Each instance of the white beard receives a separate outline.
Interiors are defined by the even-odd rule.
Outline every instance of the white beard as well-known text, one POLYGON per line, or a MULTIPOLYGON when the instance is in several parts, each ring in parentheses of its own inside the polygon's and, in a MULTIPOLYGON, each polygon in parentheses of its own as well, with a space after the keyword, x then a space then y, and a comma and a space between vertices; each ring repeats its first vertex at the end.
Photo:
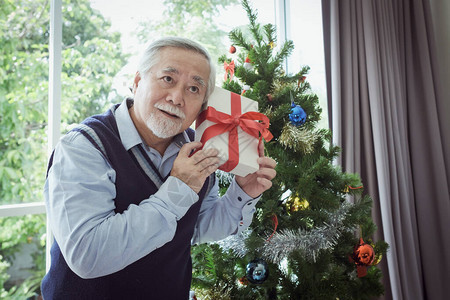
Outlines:
POLYGON ((154 107, 168 112, 176 115, 181 119, 177 120, 172 120, 158 112, 152 112, 146 122, 147 127, 152 131, 154 135, 158 137, 163 139, 172 137, 179 133, 182 127, 182 123, 185 118, 184 113, 176 107, 172 105, 168 104, 160 104, 156 103, 154 107))

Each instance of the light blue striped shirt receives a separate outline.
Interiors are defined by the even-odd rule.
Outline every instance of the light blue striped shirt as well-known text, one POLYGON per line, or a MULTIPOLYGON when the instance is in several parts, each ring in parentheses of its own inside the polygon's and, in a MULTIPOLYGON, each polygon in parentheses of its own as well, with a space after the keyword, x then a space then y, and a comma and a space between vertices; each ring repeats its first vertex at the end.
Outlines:
MULTIPOLYGON (((81 133, 72 131, 61 138, 55 149, 53 162, 44 189, 47 211, 52 231, 64 257, 70 268, 82 278, 93 278, 114 273, 122 269, 170 241, 175 234, 177 222, 198 199, 198 195, 178 178, 169 176, 157 192, 137 205, 132 204, 122 213, 116 215, 114 201, 116 196, 115 179, 115 172, 103 156, 81 133)), ((218 179, 216 183, 203 201, 191 243, 200 243, 219 240, 242 231, 250 225, 258 198, 254 199, 247 195, 234 180, 224 196, 218 197, 218 179)), ((185 133, 176 136, 162 156, 155 150, 144 144, 132 121, 125 100, 117 109, 115 114, 121 140, 127 150, 141 144, 163 177, 169 174, 181 146, 189 140, 185 133)))

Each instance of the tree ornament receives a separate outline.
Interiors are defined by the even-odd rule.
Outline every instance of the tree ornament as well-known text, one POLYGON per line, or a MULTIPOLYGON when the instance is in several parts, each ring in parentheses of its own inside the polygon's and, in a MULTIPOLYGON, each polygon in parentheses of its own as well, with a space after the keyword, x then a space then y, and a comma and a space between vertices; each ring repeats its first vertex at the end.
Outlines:
POLYGON ((233 60, 230 63, 224 62, 224 66, 225 72, 224 77, 224 81, 226 81, 228 77, 228 73, 230 74, 229 79, 230 77, 230 83, 234 75, 234 72, 235 64, 233 60))
POLYGON ((189 296, 189 300, 197 300, 197 298, 194 291, 190 291, 189 296))
POLYGON ((270 93, 266 95, 269 102, 272 102, 273 101, 273 97, 270 93))
POLYGON ((301 152, 305 154, 308 154, 314 151, 314 143, 322 137, 320 131, 315 131, 302 127, 293 126, 292 124, 286 123, 279 138, 280 144, 287 148, 294 150, 296 152, 301 152))
POLYGON ((249 283, 249 281, 246 276, 242 276, 244 277, 239 278, 239 283, 243 285, 248 285, 249 283))
POLYGON ((276 48, 276 45, 272 40, 269 44, 269 45, 272 50, 275 46, 276 48))
POLYGON ((358 277, 363 277, 367 275, 367 267, 371 265, 374 261, 375 253, 372 246, 368 244, 365 243, 361 237, 358 244, 354 247, 353 253, 351 257, 357 266, 357 271, 358 277))
POLYGON ((250 90, 251 87, 249 85, 245 85, 244 84, 243 89, 241 93, 241 95, 244 95, 246 91, 250 90))
POLYGON ((291 113, 289 114, 289 118, 292 124, 296 126, 300 126, 304 124, 306 120, 307 115, 306 114, 302 107, 299 105, 295 105, 295 103, 292 103, 291 106, 291 113))
POLYGON ((249 71, 252 70, 253 67, 251 62, 248 56, 247 56, 243 65, 245 69, 249 71))
MULTIPOLYGON (((294 251, 301 250, 308 261, 316 262, 316 258, 321 250, 327 250, 332 248, 337 244, 342 232, 350 230, 344 222, 348 212, 352 206, 349 202, 343 202, 339 209, 333 212, 327 213, 327 219, 323 226, 316 227, 311 230, 307 230, 300 228, 297 230, 284 230, 275 233, 270 241, 266 241, 262 247, 255 249, 262 254, 262 257, 275 264, 279 264, 282 260, 286 258, 294 251)), ((225 251, 231 250, 239 257, 243 257, 248 254, 249 250, 245 243, 252 233, 251 230, 244 230, 243 232, 229 237, 216 243, 225 251)))
POLYGON ((300 126, 304 124, 306 120, 307 115, 306 114, 302 107, 299 105, 295 105, 293 97, 291 92, 290 96, 291 100, 291 113, 289 114, 289 118, 292 124, 296 126, 300 126))
POLYGON ((309 207, 309 203, 306 199, 298 197, 299 196, 291 196, 289 201, 287 203, 287 207, 290 212, 294 212, 300 210, 304 210, 308 208, 309 207))
POLYGON ((269 270, 266 262, 262 259, 254 259, 247 265, 246 270, 246 277, 248 281, 254 284, 260 284, 264 282, 268 277, 269 273, 269 270))
POLYGON ((310 230, 299 228, 296 230, 282 230, 278 232, 271 238, 270 242, 266 242, 262 250, 262 257, 278 265, 282 260, 286 258, 294 251, 300 250, 308 261, 316 262, 316 257, 321 253, 319 251, 331 249, 337 244, 342 232, 350 230, 344 222, 348 212, 352 205, 349 203, 344 202, 338 210, 333 212, 328 213, 327 219, 323 226, 316 227, 310 230))
POLYGON ((298 82, 298 86, 299 88, 301 84, 305 82, 306 78, 306 76, 303 76, 299 78, 298 82))
POLYGON ((236 47, 233 45, 231 45, 229 49, 229 51, 232 55, 233 54, 236 52, 236 47))
MULTIPOLYGON (((374 266, 380 263, 382 259, 383 256, 381 252, 375 252, 374 259, 372 263, 370 264, 373 266, 374 266)), ((371 244, 372 248, 374 248, 374 244, 372 242, 371 244)))
POLYGON ((276 214, 274 214, 271 216, 272 222, 274 227, 273 232, 266 241, 269 241, 273 236, 276 232, 276 230, 278 226, 278 219, 276 214))
POLYGON ((350 191, 351 190, 355 190, 365 188, 361 185, 362 186, 353 187, 349 185, 347 185, 343 190, 344 193, 349 193, 350 191))

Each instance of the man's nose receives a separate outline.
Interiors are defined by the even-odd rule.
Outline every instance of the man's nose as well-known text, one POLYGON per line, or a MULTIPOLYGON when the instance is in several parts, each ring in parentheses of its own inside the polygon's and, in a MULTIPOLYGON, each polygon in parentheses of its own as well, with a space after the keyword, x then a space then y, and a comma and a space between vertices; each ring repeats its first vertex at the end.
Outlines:
POLYGON ((177 106, 181 106, 181 108, 184 104, 184 89, 181 87, 173 87, 168 95, 167 100, 168 101, 177 106))

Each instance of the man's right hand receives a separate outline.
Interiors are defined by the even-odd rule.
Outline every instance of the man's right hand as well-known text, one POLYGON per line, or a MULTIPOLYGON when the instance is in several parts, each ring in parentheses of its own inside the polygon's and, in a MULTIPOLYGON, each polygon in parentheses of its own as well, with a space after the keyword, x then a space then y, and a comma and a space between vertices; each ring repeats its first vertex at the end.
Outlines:
POLYGON ((202 146, 202 142, 191 142, 183 145, 177 157, 174 162, 170 175, 176 177, 188 185, 193 190, 197 193, 199 193, 206 179, 209 175, 217 170, 219 165, 218 150, 214 149, 202 150, 198 151, 190 157, 190 155, 194 150, 202 146))

